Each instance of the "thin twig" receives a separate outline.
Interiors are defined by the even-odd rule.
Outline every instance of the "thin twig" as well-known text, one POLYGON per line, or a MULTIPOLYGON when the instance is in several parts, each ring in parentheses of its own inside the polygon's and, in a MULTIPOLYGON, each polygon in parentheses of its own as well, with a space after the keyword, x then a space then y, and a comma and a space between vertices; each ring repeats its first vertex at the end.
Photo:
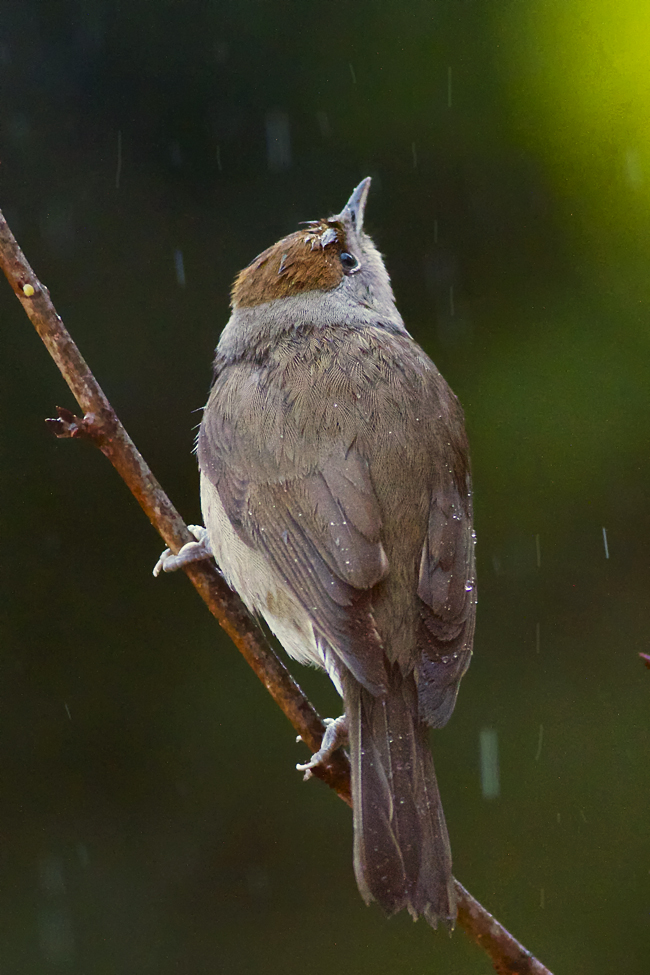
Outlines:
MULTIPOLYGON (((133 443, 54 308, 47 289, 37 278, 24 256, 0 211, 0 266, 84 413, 83 419, 60 407, 57 418, 46 421, 57 437, 88 438, 106 455, 123 479, 166 544, 176 554, 186 542, 193 540, 185 524, 133 443)), ((322 720, 273 650, 237 595, 231 591, 211 562, 197 562, 183 568, 214 616, 230 637, 312 752, 320 748, 324 727, 322 720)), ((500 975, 552 975, 456 880, 459 925, 486 952, 500 975)), ((327 768, 316 768, 315 774, 329 785, 347 804, 351 805, 349 764, 343 752, 336 752, 327 768)))
POLYGON ((495 971, 502 975, 551 975, 550 971, 540 962, 522 945, 454 878, 454 882, 458 908, 457 920, 460 927, 486 952, 493 964, 495 971))
MULTIPOLYGON (((175 553, 193 537, 132 441, 54 308, 47 289, 37 278, 24 256, 0 210, 0 264, 9 282, 84 413, 83 420, 60 408, 59 417, 47 422, 58 436, 89 439, 97 445, 115 467, 166 544, 175 553)), ((324 731, 323 722, 279 658, 269 646, 262 632, 239 599, 229 588, 212 563, 198 562, 185 567, 186 573, 214 616, 230 637, 313 753, 319 749, 324 731)), ((349 766, 344 756, 338 752, 326 768, 319 767, 313 771, 350 804, 349 766)))

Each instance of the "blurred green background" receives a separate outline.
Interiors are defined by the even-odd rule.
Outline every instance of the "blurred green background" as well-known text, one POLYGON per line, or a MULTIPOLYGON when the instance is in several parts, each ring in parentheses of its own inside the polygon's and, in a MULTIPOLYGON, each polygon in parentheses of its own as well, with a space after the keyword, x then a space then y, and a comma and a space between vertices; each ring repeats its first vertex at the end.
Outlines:
MULTIPOLYGON (((362 176, 374 177, 366 224, 384 253, 407 326, 430 353, 465 405, 474 466, 480 595, 475 655, 449 726, 432 737, 458 878, 556 973, 646 973, 650 964, 650 675, 637 656, 648 651, 650 188, 650 8, 641 0, 332 0, 318 4, 304 0, 24 0, 4 5, 0 33, 0 207, 127 428, 187 521, 200 521, 193 439, 209 386, 212 349, 227 318, 229 282, 254 255, 305 220, 338 211, 362 176), (487 728, 498 737, 500 795, 486 798, 481 786, 479 743, 487 728)), ((218 973, 488 973, 489 961, 459 931, 452 937, 363 906, 352 878, 350 811, 319 782, 303 785, 294 767, 306 750, 182 577, 150 577, 161 543, 106 460, 88 445, 53 440, 42 419, 74 401, 8 287, 0 287, 0 526, 0 969, 3 974, 156 975, 218 973)), ((291 667, 322 713, 338 714, 338 701, 325 676, 291 667)))

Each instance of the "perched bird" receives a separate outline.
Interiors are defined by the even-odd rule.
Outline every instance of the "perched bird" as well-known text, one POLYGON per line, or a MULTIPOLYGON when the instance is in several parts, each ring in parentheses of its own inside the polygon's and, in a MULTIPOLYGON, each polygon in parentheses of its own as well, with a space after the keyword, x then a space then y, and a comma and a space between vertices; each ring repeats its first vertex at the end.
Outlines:
POLYGON ((344 716, 331 724, 321 750, 303 769, 325 760, 347 736, 352 772, 355 877, 365 902, 377 901, 389 916, 406 907, 413 916, 453 926, 456 913, 449 840, 428 741, 428 729, 442 727, 450 717, 472 650, 476 600, 470 469, 462 409, 440 372, 404 328, 382 258, 362 226, 370 183, 363 179, 340 214, 310 223, 266 250, 237 276, 232 291, 232 314, 217 345, 212 388, 197 440, 205 527, 177 557, 165 552, 157 568, 171 569, 190 559, 213 554, 226 579, 252 612, 262 616, 292 658, 324 668, 344 700, 344 716))

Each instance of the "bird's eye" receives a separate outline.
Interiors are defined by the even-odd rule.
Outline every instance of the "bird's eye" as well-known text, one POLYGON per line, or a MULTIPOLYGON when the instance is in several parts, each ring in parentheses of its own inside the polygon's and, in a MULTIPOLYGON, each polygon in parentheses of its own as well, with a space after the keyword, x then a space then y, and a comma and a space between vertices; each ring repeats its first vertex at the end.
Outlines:
POLYGON ((340 255, 340 259, 343 269, 346 274, 351 274, 358 270, 360 266, 356 258, 351 254, 347 252, 342 252, 340 255))

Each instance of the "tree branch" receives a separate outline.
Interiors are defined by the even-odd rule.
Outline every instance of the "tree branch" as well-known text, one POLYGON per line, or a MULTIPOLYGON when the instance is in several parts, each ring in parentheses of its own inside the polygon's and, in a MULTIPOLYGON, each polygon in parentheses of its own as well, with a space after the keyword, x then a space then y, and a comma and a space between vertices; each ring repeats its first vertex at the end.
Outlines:
MULTIPOLYGON (((24 256, 0 210, 0 265, 22 306, 51 355, 84 413, 82 419, 58 406, 58 417, 46 421, 57 437, 88 438, 105 454, 123 479, 166 544, 176 554, 185 543, 193 540, 185 524, 133 443, 54 308, 47 289, 37 278, 24 256)), ((207 561, 190 564, 184 570, 213 615, 232 640, 312 752, 319 750, 324 730, 323 722, 279 658, 268 644, 261 630, 238 597, 227 585, 212 563, 207 561)), ((458 903, 458 923, 475 942, 484 949, 501 975, 551 975, 458 881, 454 881, 458 903)), ((328 784, 347 804, 351 805, 349 762, 343 752, 337 752, 326 767, 314 769, 314 774, 328 784)))

